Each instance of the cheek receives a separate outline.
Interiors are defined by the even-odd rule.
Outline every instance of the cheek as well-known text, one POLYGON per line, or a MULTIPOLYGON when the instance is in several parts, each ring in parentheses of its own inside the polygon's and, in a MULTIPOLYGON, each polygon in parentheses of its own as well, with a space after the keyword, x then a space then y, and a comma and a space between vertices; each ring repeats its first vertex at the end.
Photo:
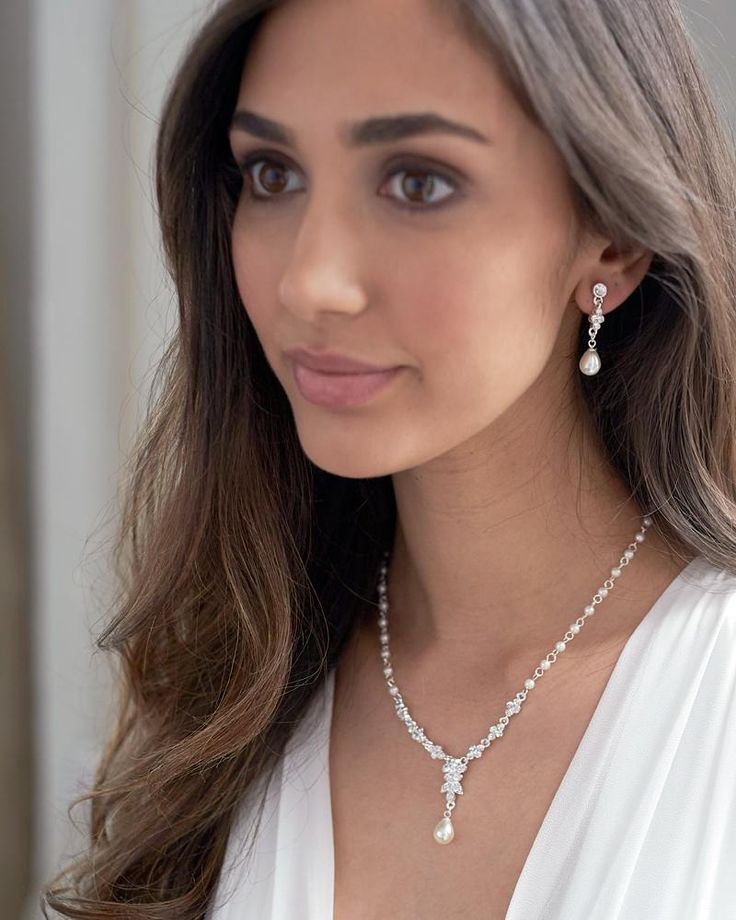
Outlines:
POLYGON ((275 304, 274 291, 277 290, 280 279, 277 272, 276 261, 273 257, 273 245, 263 241, 251 232, 246 232, 235 223, 231 241, 231 254, 236 285, 245 310, 265 350, 267 350, 267 332, 275 320, 275 304))
POLYGON ((390 296, 396 306, 398 336, 418 365, 422 386, 422 397, 433 405, 446 405, 454 410, 467 405, 468 411, 497 413, 509 405, 528 388, 541 371, 554 344, 559 319, 549 307, 549 292, 541 288, 539 274, 529 270, 530 258, 521 251, 517 242, 510 246, 485 247, 482 254, 465 247, 454 253, 444 247, 441 255, 409 268, 390 296))

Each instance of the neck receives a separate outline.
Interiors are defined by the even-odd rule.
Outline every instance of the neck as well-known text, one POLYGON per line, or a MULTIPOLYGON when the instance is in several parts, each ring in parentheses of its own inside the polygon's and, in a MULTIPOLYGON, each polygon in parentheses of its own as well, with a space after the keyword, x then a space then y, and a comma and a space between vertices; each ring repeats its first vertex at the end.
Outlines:
MULTIPOLYGON (((433 665, 449 672, 503 675, 530 663, 563 636, 571 622, 581 615, 641 527, 647 509, 639 509, 596 446, 597 442, 583 427, 576 438, 560 428, 539 425, 536 438, 495 431, 492 444, 466 444, 463 450, 393 476, 398 522, 387 584, 392 655, 405 674, 414 667, 426 674, 433 665)), ((652 514, 653 524, 599 609, 606 612, 589 620, 569 650, 589 654, 630 631, 658 595, 686 564, 657 533, 656 514, 652 514)))

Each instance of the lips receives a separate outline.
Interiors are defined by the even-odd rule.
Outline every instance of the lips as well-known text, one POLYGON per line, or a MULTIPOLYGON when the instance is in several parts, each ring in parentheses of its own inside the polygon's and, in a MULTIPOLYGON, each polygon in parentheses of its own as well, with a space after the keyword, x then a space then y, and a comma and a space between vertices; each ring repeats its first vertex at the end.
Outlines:
POLYGON ((293 377, 302 396, 308 401, 316 405, 336 409, 354 407, 366 403, 383 390, 406 369, 401 366, 375 372, 341 374, 320 372, 295 361, 292 364, 293 377))
POLYGON ((350 374, 381 373, 396 369, 395 367, 374 364, 334 352, 319 352, 301 347, 296 347, 285 350, 285 354, 302 366, 324 374, 350 374))

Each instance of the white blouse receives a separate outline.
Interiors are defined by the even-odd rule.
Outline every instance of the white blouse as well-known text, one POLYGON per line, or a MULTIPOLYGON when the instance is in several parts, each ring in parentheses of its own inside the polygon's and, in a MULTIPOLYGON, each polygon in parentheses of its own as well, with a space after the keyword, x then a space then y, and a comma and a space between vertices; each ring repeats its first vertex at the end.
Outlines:
MULTIPOLYGON (((504 920, 736 920, 736 578, 699 556, 692 560, 668 586, 628 638, 567 771, 556 792, 521 872, 504 920)), ((334 684, 332 670, 288 743, 283 758, 270 775, 268 795, 254 849, 247 860, 238 857, 252 823, 249 804, 269 777, 249 790, 231 830, 226 858, 206 920, 333 920, 334 859, 329 770, 329 746, 334 684)))

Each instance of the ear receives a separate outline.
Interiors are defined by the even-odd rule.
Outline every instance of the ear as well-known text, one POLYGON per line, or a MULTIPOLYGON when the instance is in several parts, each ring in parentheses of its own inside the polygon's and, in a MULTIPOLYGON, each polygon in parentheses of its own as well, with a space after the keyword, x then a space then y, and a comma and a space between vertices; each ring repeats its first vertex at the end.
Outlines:
POLYGON ((598 245, 592 248, 583 270, 583 274, 573 292, 573 298, 581 310, 588 315, 594 311, 593 287, 599 282, 604 283, 608 289, 602 308, 604 314, 614 310, 629 297, 642 281, 649 270, 653 257, 653 252, 639 248, 618 249, 609 241, 605 241, 605 245, 598 245))

